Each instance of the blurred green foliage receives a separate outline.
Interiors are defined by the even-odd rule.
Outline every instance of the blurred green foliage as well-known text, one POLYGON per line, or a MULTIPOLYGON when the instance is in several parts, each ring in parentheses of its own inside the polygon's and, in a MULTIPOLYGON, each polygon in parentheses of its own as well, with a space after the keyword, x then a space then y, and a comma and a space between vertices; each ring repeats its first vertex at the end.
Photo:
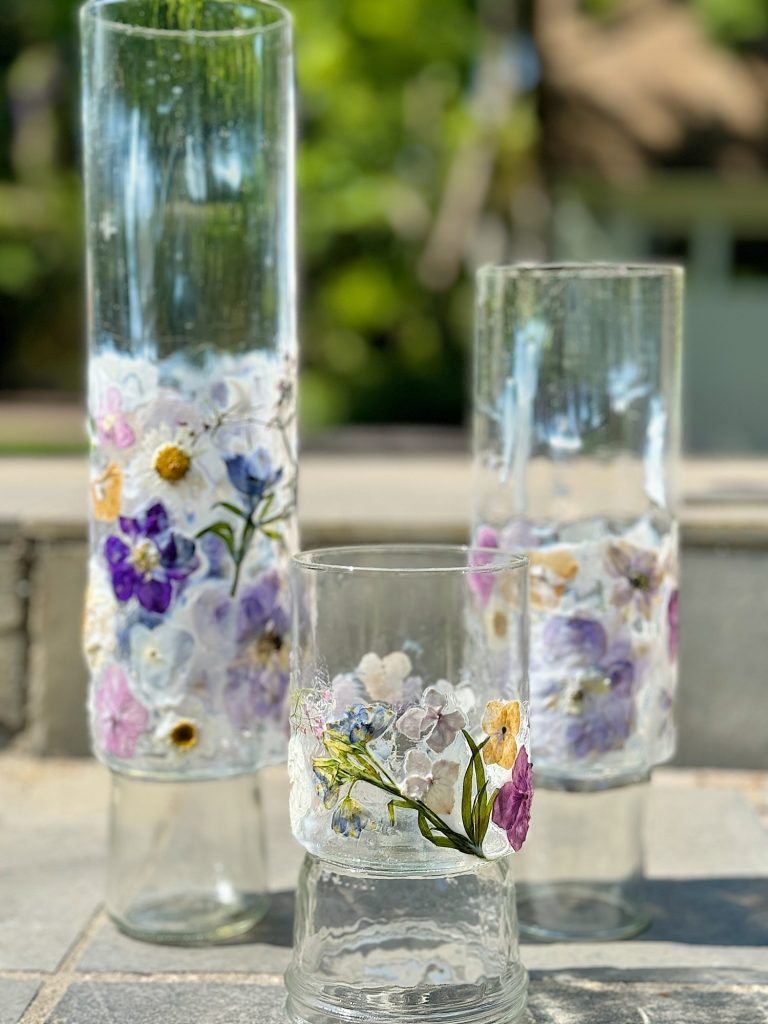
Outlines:
MULTIPOLYGON (((306 426, 319 427, 340 422, 458 422, 465 404, 465 362, 471 327, 471 287, 465 268, 473 256, 472 242, 481 229, 490 230, 503 252, 515 194, 536 178, 537 122, 535 100, 510 88, 505 102, 493 104, 508 77, 515 77, 516 52, 511 0, 285 0, 296 17, 301 143, 298 169, 302 268, 303 403, 306 426), (454 246, 445 265, 441 264, 443 236, 454 246)), ((78 92, 77 0, 2 0, 0 7, 0 388, 50 388, 79 391, 82 377, 82 238, 77 146, 78 92)), ((691 0, 725 41, 766 29, 767 0, 691 0)), ((613 0, 583 0, 598 12, 608 13, 613 0)))

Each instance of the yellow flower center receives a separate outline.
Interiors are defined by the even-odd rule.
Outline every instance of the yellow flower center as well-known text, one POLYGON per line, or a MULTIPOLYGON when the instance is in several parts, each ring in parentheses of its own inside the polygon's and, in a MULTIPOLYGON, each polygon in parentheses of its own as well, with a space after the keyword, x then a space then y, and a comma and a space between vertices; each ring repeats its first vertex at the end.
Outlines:
POLYGON ((500 611, 496 611, 493 616, 492 623, 493 633, 497 638, 502 639, 507 636, 508 624, 508 620, 506 614, 500 611))
POLYGON ((640 573, 630 576, 629 579, 630 584, 634 589, 647 590, 650 585, 650 579, 649 575, 640 573))
POLYGON ((168 482, 174 483, 183 479, 189 472, 191 465, 191 459, 188 453, 176 444, 165 444, 156 453, 154 463, 154 469, 161 478, 168 482))
POLYGON ((138 572, 146 577, 151 575, 152 571, 156 568, 160 560, 160 555, 155 545, 145 539, 136 544, 134 547, 129 560, 138 572))
POLYGON ((184 750, 189 750, 195 747, 199 741, 199 731, 195 723, 187 720, 184 720, 177 723, 170 732, 170 739, 172 743, 177 749, 184 750))

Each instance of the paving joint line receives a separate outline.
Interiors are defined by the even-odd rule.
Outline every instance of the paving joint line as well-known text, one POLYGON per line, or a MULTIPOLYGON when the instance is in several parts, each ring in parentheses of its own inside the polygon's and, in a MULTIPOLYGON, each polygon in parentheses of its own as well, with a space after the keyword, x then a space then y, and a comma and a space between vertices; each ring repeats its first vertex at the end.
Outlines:
POLYGON ((20 1019, 19 1024, 45 1024, 65 994, 71 982, 77 975, 76 966, 85 949, 105 920, 104 910, 99 906, 92 914, 60 962, 55 972, 44 976, 41 986, 20 1019))

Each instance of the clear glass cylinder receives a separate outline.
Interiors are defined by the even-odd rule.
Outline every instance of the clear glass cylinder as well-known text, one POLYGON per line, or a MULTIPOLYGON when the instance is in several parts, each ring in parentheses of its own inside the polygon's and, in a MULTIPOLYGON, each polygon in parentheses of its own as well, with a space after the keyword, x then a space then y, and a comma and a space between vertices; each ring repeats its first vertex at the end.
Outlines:
POLYGON ((255 0, 234 4, 201 0, 93 0, 83 8, 84 126, 89 276, 89 419, 92 440, 91 555, 85 645, 92 673, 91 714, 95 751, 113 769, 137 774, 207 778, 253 770, 285 756, 289 645, 287 569, 296 538, 295 489, 296 477, 291 18, 280 7, 255 0))
POLYGON ((256 774, 193 782, 149 781, 121 773, 112 773, 106 903, 109 914, 121 930, 135 938, 177 944, 193 944, 227 940, 248 932, 265 914, 268 901, 265 889, 265 852, 259 780, 256 774))
POLYGON ((515 862, 516 890, 521 935, 525 940, 602 941, 629 938, 644 930, 651 921, 644 897, 644 830, 649 783, 647 776, 615 785, 609 781, 602 787, 552 780, 536 771, 536 813, 527 845, 515 862))
MULTIPOLYGON (((294 238, 294 139, 291 17, 282 7, 262 0, 88 0, 81 12, 89 338, 88 399, 91 456, 89 581, 83 641, 91 675, 89 706, 94 753, 115 773, 156 786, 196 783, 169 811, 201 798, 200 814, 207 813, 203 782, 231 779, 234 792, 261 767, 286 756, 290 604, 288 569, 296 543, 296 356, 294 238)), ((244 832, 226 829, 219 845, 204 843, 184 868, 192 903, 216 865, 242 856, 225 843, 244 841, 244 832)), ((169 882, 168 900, 184 906, 175 878, 182 846, 165 843, 148 852, 147 872, 169 882), (163 851, 178 859, 159 865, 163 851)), ((110 874, 136 879, 136 901, 144 900, 139 872, 120 868, 128 854, 112 842, 110 874)), ((118 919, 130 920, 130 897, 125 885, 112 909, 118 919)), ((221 921, 231 922, 232 902, 224 901, 221 921)), ((184 835, 187 819, 166 823, 184 835)), ((130 843, 130 831, 116 826, 114 833, 130 843)), ((116 792, 130 785, 116 776, 116 792)))
POLYGON ((335 1019, 410 1021, 429 1014, 429 1020, 514 1020, 524 1004, 525 975, 518 962, 512 886, 505 863, 509 852, 520 849, 527 834, 532 793, 528 749, 526 559, 497 551, 441 546, 381 546, 302 552, 294 561, 295 628, 289 757, 291 820, 294 834, 310 853, 301 883, 293 964, 287 976, 293 1020, 319 1024, 335 1019), (494 907, 480 915, 481 891, 494 907))
POLYGON ((293 963, 286 976, 288 1015, 299 1024, 334 1024, 340 1020, 442 1024, 495 1024, 517 1020, 524 1010, 528 975, 519 960, 513 880, 508 859, 469 862, 465 869, 452 875, 414 878, 391 875, 373 878, 368 874, 324 863, 307 855, 298 884, 293 963))
POLYGON ((631 778, 672 756, 675 740, 673 709, 677 676, 678 570, 677 486, 680 434, 680 384, 683 272, 677 267, 606 265, 485 267, 478 273, 474 416, 474 543, 526 552, 530 560, 532 746, 537 769, 552 777, 582 781, 631 778))

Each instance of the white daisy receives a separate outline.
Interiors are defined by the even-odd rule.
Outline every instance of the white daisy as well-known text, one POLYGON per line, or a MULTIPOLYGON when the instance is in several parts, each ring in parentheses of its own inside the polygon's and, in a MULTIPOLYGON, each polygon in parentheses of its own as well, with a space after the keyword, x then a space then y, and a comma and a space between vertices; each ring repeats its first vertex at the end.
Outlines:
POLYGON ((149 500, 160 500, 169 511, 183 517, 194 513, 202 498, 214 490, 224 469, 224 464, 215 454, 205 436, 196 434, 189 427, 164 424, 147 431, 139 440, 136 453, 126 469, 124 483, 124 495, 145 504, 149 500))

